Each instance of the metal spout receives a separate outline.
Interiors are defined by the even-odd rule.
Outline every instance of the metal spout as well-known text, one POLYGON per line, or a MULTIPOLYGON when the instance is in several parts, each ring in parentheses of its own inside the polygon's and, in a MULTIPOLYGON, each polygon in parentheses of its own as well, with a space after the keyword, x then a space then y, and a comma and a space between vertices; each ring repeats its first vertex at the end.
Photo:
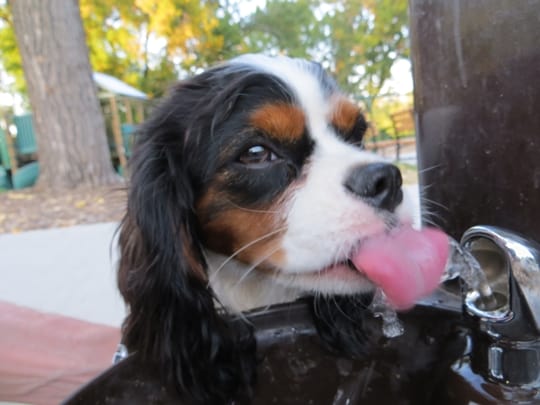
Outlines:
POLYGON ((473 368, 490 380, 506 386, 537 390, 540 385, 540 245, 512 232, 494 226, 475 226, 466 231, 462 238, 461 245, 477 259, 493 292, 494 299, 486 308, 481 301, 478 292, 470 289, 464 291, 464 308, 476 326, 472 328, 472 349, 470 354, 473 368))
MULTIPOLYGON (((534 242, 526 239, 522 236, 504 229, 492 226, 474 226, 465 232, 461 241, 463 248, 471 252, 479 262, 494 293, 498 304, 493 308, 483 308, 475 298, 474 292, 468 291, 465 300, 465 306, 468 312, 488 321, 502 322, 499 329, 510 329, 502 325, 512 323, 514 328, 518 322, 529 331, 520 330, 521 337, 525 333, 540 336, 540 246, 534 242)), ((499 331, 505 335, 504 330, 499 331)))

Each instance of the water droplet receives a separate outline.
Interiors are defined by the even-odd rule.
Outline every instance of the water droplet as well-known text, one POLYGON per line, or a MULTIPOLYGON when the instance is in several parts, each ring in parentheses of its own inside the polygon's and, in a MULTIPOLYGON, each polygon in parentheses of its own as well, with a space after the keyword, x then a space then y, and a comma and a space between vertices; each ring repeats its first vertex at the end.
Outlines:
POLYGON ((388 338, 393 338, 402 335, 404 331, 403 325, 399 319, 395 310, 389 302, 385 294, 381 289, 376 289, 372 302, 369 307, 375 317, 380 317, 383 323, 382 327, 383 335, 388 338))

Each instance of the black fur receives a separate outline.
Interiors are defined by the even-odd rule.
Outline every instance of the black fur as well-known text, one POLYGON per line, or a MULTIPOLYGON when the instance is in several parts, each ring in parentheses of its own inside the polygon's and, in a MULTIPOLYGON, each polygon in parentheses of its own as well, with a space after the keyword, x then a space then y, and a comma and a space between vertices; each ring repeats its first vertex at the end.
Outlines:
POLYGON ((119 288, 131 311, 123 326, 123 341, 130 352, 137 352, 144 361, 159 364, 164 382, 173 385, 190 401, 204 403, 226 403, 233 399, 247 397, 254 381, 255 361, 255 344, 251 330, 246 327, 232 329, 215 307, 215 299, 206 279, 205 266, 194 210, 195 199, 200 192, 209 168, 201 165, 197 151, 200 142, 208 142, 202 136, 212 136, 213 130, 230 112, 230 108, 241 89, 232 87, 230 92, 220 91, 215 87, 226 84, 210 81, 218 77, 206 74, 174 90, 170 98, 154 113, 153 117, 140 131, 131 162, 131 183, 129 193, 127 214, 123 220, 120 235, 121 258, 119 270, 119 288))
POLYGON ((380 326, 375 323, 372 312, 367 309, 373 298, 372 293, 352 296, 317 296, 312 298, 311 308, 315 326, 319 336, 327 349, 335 354, 358 359, 363 358, 375 349, 380 335, 380 326))
MULTIPOLYGON (((206 72, 176 87, 139 132, 130 165, 130 183, 127 212, 122 222, 120 234, 121 255, 118 278, 119 288, 130 310, 123 326, 123 341, 130 352, 136 352, 143 362, 158 365, 164 384, 174 386, 187 402, 218 404, 249 398, 255 379, 256 358, 253 331, 239 321, 232 327, 225 312, 218 312, 215 307, 216 299, 208 284, 201 234, 195 211, 195 203, 218 173, 236 172, 237 182, 224 181, 233 195, 244 195, 243 202, 255 204, 272 199, 290 183, 311 151, 309 141, 286 147, 282 164, 273 166, 271 175, 243 181, 242 168, 235 166, 235 158, 246 144, 247 135, 243 133, 249 111, 266 100, 294 102, 294 98, 277 78, 239 66, 233 68, 226 65, 206 72)), ((358 354, 367 340, 356 323, 353 328, 344 328, 351 320, 341 316, 333 301, 327 301, 314 316, 321 319, 319 330, 324 339, 358 354), (354 330, 352 335, 336 334, 336 330, 354 330)), ((359 307, 347 308, 347 313, 354 313, 359 307)), ((328 90, 334 85, 327 79, 328 90)), ((247 134, 252 138, 258 134, 247 134)))

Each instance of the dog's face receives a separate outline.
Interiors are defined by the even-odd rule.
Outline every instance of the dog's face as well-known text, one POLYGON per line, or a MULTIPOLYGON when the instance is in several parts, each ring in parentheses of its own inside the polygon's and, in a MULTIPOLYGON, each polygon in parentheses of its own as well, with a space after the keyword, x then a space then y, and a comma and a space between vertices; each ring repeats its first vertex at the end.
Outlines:
MULTIPOLYGON (((239 310, 281 302, 311 293, 324 300, 326 294, 360 294, 372 288, 372 283, 352 266, 360 260, 354 251, 367 240, 392 228, 412 221, 408 199, 402 194, 400 170, 361 148, 366 123, 358 107, 347 99, 317 64, 286 58, 244 56, 207 71, 178 85, 139 131, 131 160, 128 208, 120 232, 121 255, 118 276, 119 288, 130 310, 123 327, 123 340, 130 352, 137 352, 142 361, 158 364, 164 380, 171 381, 178 390, 201 403, 227 403, 249 391, 256 364, 252 335, 230 327, 224 314, 216 310, 216 296, 226 307, 239 310)), ((358 333, 359 323, 351 321, 354 334, 344 333, 347 347, 362 348, 362 333, 358 333)), ((359 308, 354 297, 344 297, 353 301, 349 308, 359 308)), ((333 315, 323 323, 332 326, 333 315)), ((344 339, 338 337, 339 347, 344 346, 344 339)))
POLYGON ((245 56, 232 61, 213 74, 239 78, 237 85, 243 89, 230 103, 226 116, 215 123, 197 147, 204 149, 200 167, 205 169, 195 206, 204 244, 212 251, 246 265, 234 277, 254 276, 258 273, 286 287, 300 290, 336 294, 351 294, 365 291, 373 285, 348 264, 349 257, 363 240, 397 225, 412 221, 407 199, 403 197, 400 172, 396 167, 382 162, 380 157, 361 149, 366 123, 360 109, 340 92, 334 83, 316 64, 287 58, 268 58, 260 56, 245 56))

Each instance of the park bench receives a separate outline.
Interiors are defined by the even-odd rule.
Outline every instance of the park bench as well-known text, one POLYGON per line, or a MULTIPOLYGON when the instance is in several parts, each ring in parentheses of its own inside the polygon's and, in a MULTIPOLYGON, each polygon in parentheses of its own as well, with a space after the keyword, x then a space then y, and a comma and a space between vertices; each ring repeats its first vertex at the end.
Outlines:
POLYGON ((390 148, 394 148, 395 152, 395 160, 399 161, 401 157, 401 151, 404 146, 415 145, 416 142, 415 133, 414 114, 412 108, 394 113, 390 115, 394 132, 394 135, 389 137, 386 139, 382 139, 376 135, 373 126, 371 136, 368 136, 368 140, 364 145, 365 149, 376 152, 390 148))

